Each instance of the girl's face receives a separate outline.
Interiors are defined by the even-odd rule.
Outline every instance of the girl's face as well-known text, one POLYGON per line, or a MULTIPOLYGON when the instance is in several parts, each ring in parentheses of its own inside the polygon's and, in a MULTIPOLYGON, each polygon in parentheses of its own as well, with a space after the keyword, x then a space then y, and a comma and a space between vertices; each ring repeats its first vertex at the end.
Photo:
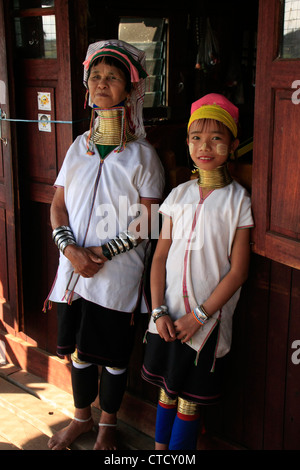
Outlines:
POLYGON ((233 140, 230 132, 225 125, 216 121, 208 118, 204 123, 203 120, 195 121, 191 124, 187 141, 191 158, 198 168, 205 170, 212 170, 224 164, 227 160, 231 152, 235 151, 239 143, 238 139, 233 140))
POLYGON ((88 82, 88 88, 92 102, 99 108, 110 108, 117 105, 126 99, 129 95, 128 91, 126 91, 126 80, 124 72, 115 66, 106 64, 102 61, 97 64, 91 66, 88 82))

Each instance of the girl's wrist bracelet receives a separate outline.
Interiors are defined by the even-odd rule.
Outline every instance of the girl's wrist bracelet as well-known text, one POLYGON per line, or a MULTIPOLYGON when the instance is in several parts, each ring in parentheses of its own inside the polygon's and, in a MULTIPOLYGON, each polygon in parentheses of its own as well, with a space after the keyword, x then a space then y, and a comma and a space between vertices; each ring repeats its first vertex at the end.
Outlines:
POLYGON ((199 324, 203 325, 209 320, 209 317, 206 311, 203 306, 203 305, 199 306, 196 306, 192 313, 199 324))
POLYGON ((163 316, 169 315, 167 306, 163 305, 162 305, 159 307, 154 309, 151 313, 154 323, 158 320, 157 319, 163 316))

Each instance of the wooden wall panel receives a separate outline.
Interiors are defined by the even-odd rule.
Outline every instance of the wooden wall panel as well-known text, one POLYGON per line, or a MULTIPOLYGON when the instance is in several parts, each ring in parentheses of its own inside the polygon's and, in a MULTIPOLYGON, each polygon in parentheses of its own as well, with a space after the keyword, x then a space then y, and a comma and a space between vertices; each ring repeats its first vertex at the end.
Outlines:
POLYGON ((252 449, 259 449, 263 448, 264 424, 265 392, 266 384, 266 358, 268 319, 270 262, 258 256, 252 256, 248 281, 243 286, 240 300, 234 315, 233 328, 233 338, 225 382, 225 393, 223 402, 219 406, 218 414, 212 409, 207 412, 207 428, 216 432, 226 440, 236 443, 241 446, 252 449))
MULTIPOLYGON (((238 363, 237 373, 243 375, 243 387, 244 409, 239 411, 242 415, 243 422, 242 441, 246 447, 254 449, 260 449, 263 444, 264 398, 266 383, 266 342, 268 322, 269 288, 269 282, 270 262, 260 257, 252 256, 252 260, 249 275, 249 281, 244 287, 245 303, 239 307, 235 315, 241 315, 245 316, 245 329, 240 338, 240 349, 236 351, 236 360, 238 363)), ((242 333, 235 327, 234 333, 236 337, 242 333)))
MULTIPOLYGON (((234 317, 233 344, 229 358, 224 399, 217 407, 205 410, 207 431, 211 434, 219 437, 226 442, 231 442, 243 448, 254 450, 300 450, 300 410, 299 406, 300 382, 300 271, 256 255, 252 255, 249 279, 244 286, 234 317), (292 342, 299 340, 297 363, 292 362, 292 342)), ((221 442, 220 449, 227 448, 221 442)))
POLYGON ((6 207, 1 205, 1 200, 0 202, 0 329, 3 329, 5 324, 17 330, 18 326, 17 321, 16 310, 17 298, 14 290, 16 286, 16 270, 12 270, 13 264, 10 262, 12 253, 12 247, 9 240, 13 239, 12 232, 13 228, 10 223, 9 219, 9 215, 6 207))
POLYGON ((291 296, 291 303, 290 307, 291 311, 291 318, 289 326, 289 334, 287 348, 287 364, 286 383, 285 406, 285 419, 284 426, 283 445, 286 450, 299 450, 300 444, 300 408, 299 404, 300 394, 300 312, 300 271, 295 269, 292 273, 291 296))
POLYGON ((272 169, 272 185, 270 195, 270 222, 269 229, 277 234, 290 237, 296 240, 300 233, 300 222, 299 211, 300 189, 299 128, 300 116, 300 107, 294 104, 291 99, 291 90, 280 90, 276 91, 274 98, 274 127, 272 169), (285 135, 288 128, 288 139, 285 135))
MULTIPOLYGON (((4 165, 2 148, 2 144, 1 142, 0 151, 0 185, 3 185, 4 173, 4 165)), ((2 128, 3 124, 1 121, 1 129, 2 128)), ((0 131, 3 132, 3 129, 0 131)))
POLYGON ((282 10, 284 3, 278 0, 261 0, 259 4, 259 15, 257 49, 254 133, 252 201, 255 220, 255 228, 253 232, 254 249, 256 253, 296 269, 300 269, 299 216, 298 204, 299 198, 299 154, 300 140, 298 126, 300 114, 300 109, 292 100, 293 93, 292 84, 299 75, 300 71, 300 59, 280 58, 281 29, 282 25, 281 20, 282 10))
POLYGON ((266 369, 266 384, 265 399, 264 422, 264 449, 281 450, 283 443, 284 418, 285 408, 285 387, 288 347, 288 338, 290 309, 290 299, 291 277, 292 269, 276 263, 272 263, 271 267, 270 286, 270 297, 268 315, 267 356, 266 369))
POLYGON ((56 308, 43 313, 43 306, 55 277, 56 271, 58 264, 58 251, 52 240, 50 222, 49 205, 33 201, 29 201, 26 208, 27 216, 27 225, 24 231, 24 237, 25 243, 23 251, 23 268, 25 272, 31 272, 30 276, 24 276, 24 309, 26 313, 25 318, 25 329, 26 333, 31 339, 35 340, 38 346, 48 352, 56 354, 56 334, 57 330, 56 319, 56 308), (33 252, 38 253, 38 256, 32 257, 33 252), (36 233, 35 237, 30 236, 31 233, 36 233))
POLYGON ((5 209, 0 206, 0 303, 3 304, 8 298, 8 281, 7 260, 7 250, 6 227, 6 216, 5 209))
MULTIPOLYGON (((42 183, 47 183, 52 185, 57 173, 56 140, 56 126, 53 122, 47 125, 39 125, 39 123, 34 122, 26 124, 24 148, 26 151, 28 170, 28 174, 31 180, 38 181, 42 183)), ((51 121, 55 120, 55 88, 33 87, 27 87, 25 91, 26 113, 26 119, 31 120, 38 120, 39 116, 43 115, 51 121), (50 96, 51 110, 42 110, 38 108, 38 92, 43 93, 48 93, 50 96)))

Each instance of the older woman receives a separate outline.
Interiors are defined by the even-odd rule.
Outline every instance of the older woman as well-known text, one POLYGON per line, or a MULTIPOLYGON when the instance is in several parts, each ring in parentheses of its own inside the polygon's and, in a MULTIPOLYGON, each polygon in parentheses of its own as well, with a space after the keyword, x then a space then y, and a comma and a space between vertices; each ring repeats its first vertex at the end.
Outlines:
POLYGON ((95 449, 116 449, 115 433, 118 412, 126 386, 127 369, 134 338, 135 316, 147 310, 142 295, 142 279, 152 204, 161 199, 164 183, 163 170, 155 150, 146 140, 142 117, 142 110, 145 87, 144 53, 129 44, 116 40, 96 42, 89 46, 84 64, 84 82, 92 115, 90 130, 78 137, 70 147, 55 183, 56 191, 51 207, 51 220, 54 240, 61 252, 57 276, 48 300, 58 302, 58 355, 63 356, 71 354, 72 362, 72 381, 75 410, 74 418, 68 426, 53 436, 49 442, 49 448, 56 450, 66 448, 81 434, 90 430, 93 425, 91 406, 98 394, 98 365, 102 366, 99 395, 102 412, 95 449))

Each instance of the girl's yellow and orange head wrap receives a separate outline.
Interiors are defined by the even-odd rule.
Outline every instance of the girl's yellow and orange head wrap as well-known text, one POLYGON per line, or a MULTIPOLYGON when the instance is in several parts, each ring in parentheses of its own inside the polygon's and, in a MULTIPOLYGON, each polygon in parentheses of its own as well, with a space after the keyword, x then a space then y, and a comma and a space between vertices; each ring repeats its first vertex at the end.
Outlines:
POLYGON ((236 139, 238 132, 238 123, 239 113, 238 108, 234 105, 224 96, 219 94, 212 93, 207 95, 206 95, 192 104, 191 109, 191 114, 190 119, 188 123, 188 132, 192 122, 201 119, 211 119, 219 121, 223 123, 231 132, 236 139))

